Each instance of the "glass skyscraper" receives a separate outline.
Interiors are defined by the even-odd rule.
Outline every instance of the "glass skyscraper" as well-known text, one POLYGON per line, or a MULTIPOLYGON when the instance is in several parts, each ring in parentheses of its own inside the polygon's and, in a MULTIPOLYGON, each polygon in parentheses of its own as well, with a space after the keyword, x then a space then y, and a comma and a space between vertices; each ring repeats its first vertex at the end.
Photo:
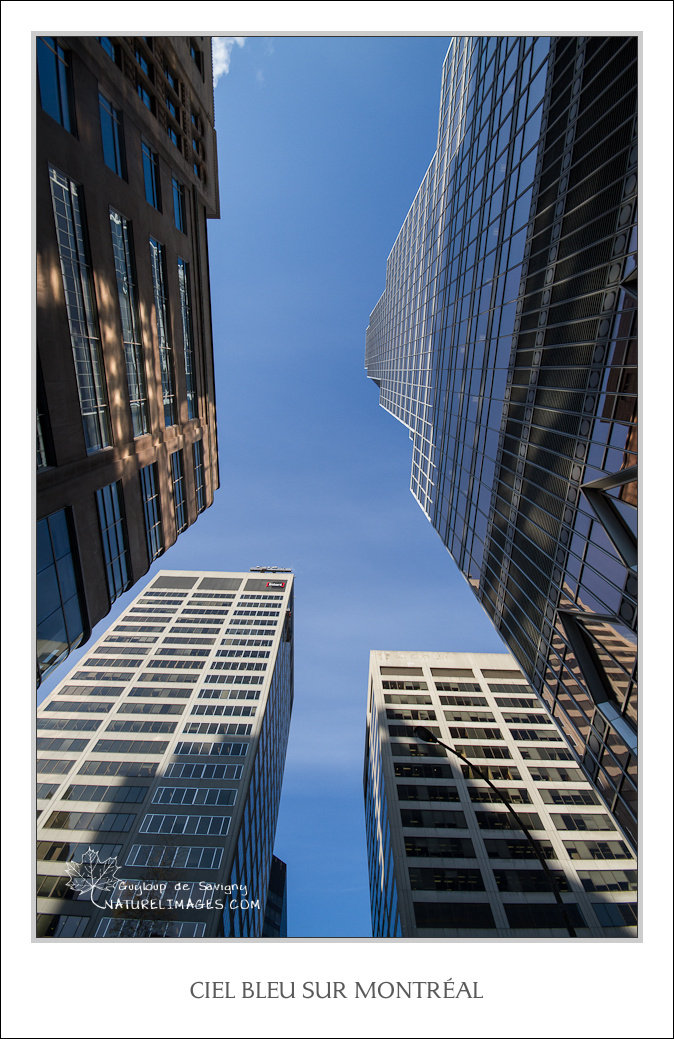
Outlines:
POLYGON ((527 677, 567 735, 578 758, 630 839, 636 840, 637 374, 636 311, 637 295, 637 38, 595 37, 454 38, 444 62, 437 149, 388 259, 385 289, 371 316, 366 341, 366 373, 380 388, 380 404, 408 427, 413 444, 411 489, 527 677))
POLYGON ((38 824, 37 937, 162 938, 260 937, 284 898, 272 855, 293 699, 293 576, 289 571, 264 570, 246 573, 161 571, 38 709, 38 824), (86 882, 110 880, 95 890, 86 882))

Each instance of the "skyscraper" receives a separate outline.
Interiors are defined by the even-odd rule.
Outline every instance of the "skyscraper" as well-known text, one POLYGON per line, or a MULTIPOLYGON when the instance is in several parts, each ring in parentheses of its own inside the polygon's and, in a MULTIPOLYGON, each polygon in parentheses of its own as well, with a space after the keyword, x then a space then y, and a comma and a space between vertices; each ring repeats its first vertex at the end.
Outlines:
POLYGON ((38 682, 88 637, 110 606, 211 502, 219 481, 206 219, 219 216, 219 204, 210 37, 37 37, 36 210, 37 242, 37 610, 38 682))
POLYGON ((38 937, 260 937, 269 890, 284 892, 272 876, 273 848, 293 698, 293 576, 290 571, 259 568, 257 573, 160 572, 38 709, 38 937), (99 880, 106 869, 112 883, 93 891, 85 878, 99 880), (156 904, 144 907, 127 903, 140 895, 156 904))
POLYGON ((380 404, 408 426, 413 443, 411 489, 517 661, 566 734, 579 760, 632 842, 636 839, 637 376, 636 372, 637 38, 636 37, 454 38, 444 63, 437 149, 388 259, 385 291, 371 315, 366 344, 366 372, 380 388, 380 404))
POLYGON ((489 938, 570 937, 569 924, 576 937, 636 937, 636 863, 628 842, 579 767, 567 742, 509 654, 375 652, 370 656, 364 783, 373 937, 489 938), (494 789, 500 791, 532 834, 561 894, 567 921, 535 852, 494 789), (438 746, 420 741, 413 733, 420 723, 481 769, 481 773, 438 746))

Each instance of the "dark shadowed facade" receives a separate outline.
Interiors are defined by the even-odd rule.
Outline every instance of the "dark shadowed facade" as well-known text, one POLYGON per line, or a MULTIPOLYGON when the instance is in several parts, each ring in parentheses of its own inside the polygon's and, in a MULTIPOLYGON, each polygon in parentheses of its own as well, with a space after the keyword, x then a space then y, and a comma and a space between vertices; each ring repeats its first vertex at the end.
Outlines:
POLYGON ((38 682, 87 637, 112 604, 211 502, 219 481, 206 219, 219 216, 218 180, 210 38, 37 37, 36 204, 37 252, 37 606, 38 682))
POLYGON ((636 37, 454 38, 444 63, 437 151, 388 259, 385 291, 371 315, 366 346, 366 372, 380 388, 380 404, 409 427, 413 448, 411 489, 527 677, 561 725, 584 768, 631 840, 636 840, 637 384, 636 306, 637 302, 637 41, 636 37))

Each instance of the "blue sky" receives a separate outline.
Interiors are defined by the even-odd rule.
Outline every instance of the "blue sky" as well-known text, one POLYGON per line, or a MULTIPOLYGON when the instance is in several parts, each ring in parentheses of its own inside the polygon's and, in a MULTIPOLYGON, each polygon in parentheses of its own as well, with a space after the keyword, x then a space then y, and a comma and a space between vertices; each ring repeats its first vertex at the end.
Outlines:
MULTIPOLYGON (((364 341, 369 315, 384 287, 386 258, 435 149, 442 64, 449 40, 445 37, 255 37, 232 49, 229 72, 220 77, 215 94, 222 218, 209 225, 221 486, 211 507, 116 606, 117 614, 159 568, 242 570, 258 565, 290 566, 296 574, 295 701, 275 850, 288 864, 289 936, 371 936, 363 806, 362 779, 368 659, 370 649, 503 651, 502 643, 409 491, 411 444, 407 430, 378 406, 378 390, 364 375, 364 341)), ((49 689, 66 673, 63 667, 44 688, 49 689)))

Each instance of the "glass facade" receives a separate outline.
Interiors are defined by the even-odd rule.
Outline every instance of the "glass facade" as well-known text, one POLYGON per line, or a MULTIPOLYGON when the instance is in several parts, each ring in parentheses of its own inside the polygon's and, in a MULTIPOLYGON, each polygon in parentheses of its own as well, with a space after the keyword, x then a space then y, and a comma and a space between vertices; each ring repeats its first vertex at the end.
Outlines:
POLYGON ((186 190, 184 185, 174 176, 172 179, 172 184, 174 215, 174 219, 175 227, 183 233, 187 234, 186 199, 186 190))
POLYGON ((143 170, 146 201, 156 209, 161 211, 161 198, 159 164, 158 154, 152 150, 149 144, 144 141, 142 143, 142 152, 143 170))
POLYGON ((81 187, 64 174, 50 165, 49 169, 52 200, 65 300, 87 451, 99 450, 111 444, 109 412, 92 270, 89 258, 89 248, 83 216, 81 187))
POLYGON ((131 222, 110 207, 110 223, 126 368, 133 432, 134 437, 143 435, 149 431, 147 407, 147 393, 142 339, 138 309, 138 296, 131 222))
POLYGON ((37 37, 37 58, 38 86, 41 108, 71 133, 75 131, 71 84, 70 79, 70 65, 67 52, 59 45, 54 37, 37 37))
POLYGON ((106 165, 121 177, 126 178, 126 168, 122 114, 120 110, 116 109, 108 98, 99 92, 99 106, 104 159, 106 165))
POLYGON ((105 561, 110 603, 114 602, 131 584, 131 578, 128 542, 121 480, 97 491, 96 496, 105 561))
POLYGON ((193 444, 193 451, 194 471, 197 512, 201 512, 205 507, 205 480, 203 450, 203 443, 200 439, 193 444))
POLYGON ((198 413, 196 383, 196 369, 192 315, 189 264, 183 259, 178 256, 178 276, 184 348, 184 359, 187 403, 188 407, 188 419, 195 419, 198 413))
POLYGON ((160 361, 165 427, 176 424, 175 380, 173 353, 170 338, 169 305, 166 284, 166 267, 164 246, 152 237, 149 241, 152 272, 156 327, 160 361))
POLYGON ((380 388, 380 404, 409 427, 413 444, 411 489, 537 692, 543 696, 622 826, 635 840, 636 702, 636 181, 637 39, 632 37, 454 38, 444 64, 437 150, 388 260, 386 288, 370 318, 366 347, 366 372, 380 388))
POLYGON ((186 492, 182 449, 172 453, 170 457, 172 488, 176 534, 182 532, 187 526, 187 511, 186 492))
POLYGON ((263 599, 250 593, 270 583, 260 575, 161 571, 47 699, 38 711, 38 889, 39 937, 69 937, 72 930, 60 928, 60 912, 78 913, 76 934, 91 937, 184 937, 263 936, 263 928, 286 934, 285 867, 279 872, 272 855, 293 697, 292 575, 272 573, 274 582, 263 599), (85 862, 89 847, 103 860, 117 858, 117 887, 94 898, 70 886, 64 864, 85 862), (231 637, 233 612, 245 603, 249 634, 256 629, 257 613, 275 620, 259 638, 231 637), (141 883, 156 901, 163 886, 161 911, 116 903, 136 897, 141 883), (198 728, 204 737, 195 742, 188 735, 198 728), (224 722, 202 716, 230 715, 224 722))
POLYGON ((161 506, 157 468, 157 462, 140 469, 140 476, 148 552, 150 563, 164 551, 161 506))
POLYGON ((80 590, 81 580, 78 555, 70 511, 64 509, 38 521, 36 533, 37 573, 36 585, 37 617, 38 683, 45 677, 75 648, 83 643, 90 633, 83 596, 80 590))

